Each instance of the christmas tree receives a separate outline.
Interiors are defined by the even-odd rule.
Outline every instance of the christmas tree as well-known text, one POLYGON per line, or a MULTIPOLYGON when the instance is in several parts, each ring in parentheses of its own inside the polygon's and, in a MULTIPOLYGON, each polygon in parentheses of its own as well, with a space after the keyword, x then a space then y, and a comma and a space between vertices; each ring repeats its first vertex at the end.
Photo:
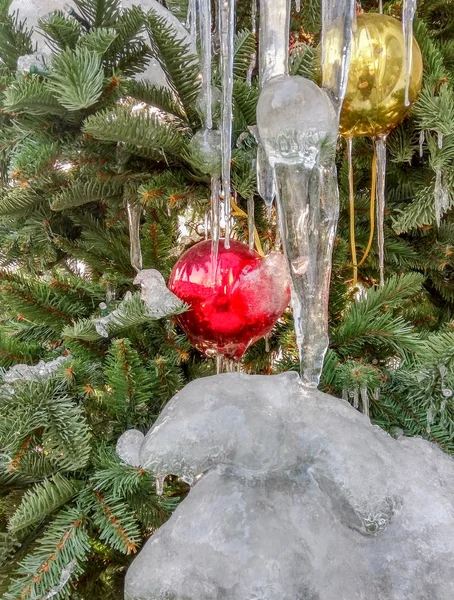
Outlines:
MULTIPOLYGON (((167 401, 189 381, 214 373, 217 365, 194 348, 172 318, 185 307, 164 305, 159 319, 134 283, 138 249, 145 269, 157 269, 167 281, 173 266, 184 250, 206 237, 210 178, 191 140, 202 127, 200 66, 195 44, 185 32, 188 2, 176 0, 161 2, 175 16, 175 23, 156 11, 122 7, 117 0, 76 0, 69 11, 58 10, 39 21, 48 49, 42 56, 34 53, 35 37, 18 15, 1 4, 0 67, 1 89, 0 292, 2 307, 0 327, 1 411, 0 590, 4 598, 120 598, 126 567, 141 545, 166 519, 188 490, 177 478, 167 478, 163 496, 155 494, 153 477, 142 469, 125 465, 115 454, 116 440, 128 428, 147 431, 167 401), (147 80, 150 61, 156 61, 163 72, 163 84, 147 80), (128 211, 136 216, 139 235, 128 224, 128 211)), ((380 287, 377 242, 371 244, 370 202, 373 143, 367 137, 354 142, 355 193, 354 247, 359 258, 356 283, 353 278, 346 144, 340 139, 337 155, 342 210, 335 244, 330 297, 330 349, 326 354, 320 390, 348 399, 388 432, 423 436, 453 454, 454 329, 453 224, 449 210, 453 203, 454 182, 449 171, 454 145, 452 7, 430 0, 419 9, 414 29, 424 60, 423 90, 409 117, 388 136, 385 231, 386 283, 380 287), (439 228, 434 203, 437 187, 444 186, 445 204, 439 228)), ((256 190, 254 126, 259 93, 254 60, 256 45, 250 2, 238 2, 234 65, 234 110, 232 176, 234 196, 232 237, 247 243, 250 226, 247 215, 254 206, 257 248, 267 254, 279 245, 275 211, 269 215, 256 190)), ((291 310, 287 310, 269 336, 249 348, 240 367, 246 373, 268 374, 300 369, 291 310)), ((317 80, 320 4, 311 0, 293 15, 289 47, 291 73, 317 80)), ((220 64, 216 53, 212 65, 215 90, 220 84, 220 64)), ((385 13, 399 18, 400 2, 387 2, 385 13)), ((220 123, 219 97, 213 92, 213 122, 220 123)), ((367 2, 363 8, 374 12, 377 3, 367 2)))

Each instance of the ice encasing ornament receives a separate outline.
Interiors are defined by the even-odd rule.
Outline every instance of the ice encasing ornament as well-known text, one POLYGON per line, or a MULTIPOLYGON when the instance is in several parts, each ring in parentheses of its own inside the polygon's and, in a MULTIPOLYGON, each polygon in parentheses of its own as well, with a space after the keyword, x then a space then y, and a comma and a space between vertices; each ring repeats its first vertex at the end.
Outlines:
MULTIPOLYGON (((358 15, 352 38, 350 67, 345 96, 340 115, 340 132, 348 141, 348 146, 351 228, 351 248, 353 268, 353 285, 356 285, 358 267, 365 259, 370 248, 374 233, 372 227, 369 243, 361 262, 357 261, 354 234, 354 194, 352 156, 352 138, 367 136, 373 137, 375 154, 372 177, 374 182, 372 187, 376 192, 370 201, 376 205, 377 236, 379 260, 380 282, 384 284, 384 226, 385 204, 386 137, 405 117, 421 91, 423 69, 421 53, 416 40, 412 37, 412 58, 408 72, 406 41, 401 22, 394 18, 383 14, 372 13, 358 15)), ((337 35, 336 29, 327 32, 327 51, 324 67, 328 77, 335 64, 329 53, 330 41, 335 40, 337 35)))
MULTIPOLYGON (((413 38, 412 64, 409 81, 409 105, 405 104, 406 71, 405 64, 405 44, 401 21, 389 16, 375 13, 357 15, 357 28, 353 33, 348 81, 340 118, 340 132, 344 137, 381 136, 386 135, 396 127, 405 117, 421 90, 423 66, 421 52, 415 39, 413 38)), ((329 72, 331 62, 328 55, 325 67, 329 72)))
POLYGON ((240 360, 247 348, 270 331, 289 303, 290 293, 285 260, 281 254, 273 253, 264 258, 243 243, 231 240, 229 249, 220 244, 216 263, 212 262, 211 241, 204 241, 195 245, 183 254, 174 266, 169 282, 169 289, 190 307, 188 311, 178 316, 177 320, 195 346, 210 356, 221 355, 228 359, 240 360))
POLYGON ((328 346, 328 301, 332 251, 339 210, 336 171, 334 160, 338 127, 336 111, 328 93, 309 80, 298 76, 281 76, 272 79, 265 85, 261 93, 257 109, 257 122, 260 139, 270 164, 275 169, 281 235, 293 284, 292 302, 297 339, 301 362, 301 374, 304 382, 309 385, 318 386, 325 353, 328 346))

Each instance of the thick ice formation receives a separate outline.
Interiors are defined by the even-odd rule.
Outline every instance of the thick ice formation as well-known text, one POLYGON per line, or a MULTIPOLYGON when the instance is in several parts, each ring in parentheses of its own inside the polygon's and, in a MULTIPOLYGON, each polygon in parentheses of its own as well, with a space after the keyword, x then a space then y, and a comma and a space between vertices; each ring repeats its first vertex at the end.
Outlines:
POLYGON ((140 463, 156 475, 170 473, 192 480, 204 473, 168 522, 149 540, 128 571, 126 581, 126 600, 452 600, 454 593, 454 461, 431 443, 417 438, 393 439, 344 401, 302 386, 295 372, 277 376, 249 376, 241 374, 228 374, 195 380, 172 399, 141 445, 140 463))

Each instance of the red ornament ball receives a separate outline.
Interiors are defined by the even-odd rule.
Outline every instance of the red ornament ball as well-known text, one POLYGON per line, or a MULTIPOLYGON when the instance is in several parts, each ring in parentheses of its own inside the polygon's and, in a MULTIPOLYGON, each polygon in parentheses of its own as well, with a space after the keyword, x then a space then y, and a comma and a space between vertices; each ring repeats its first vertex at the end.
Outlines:
POLYGON ((193 246, 182 255, 175 265, 170 277, 169 288, 173 293, 190 306, 188 311, 178 316, 177 320, 188 336, 192 344, 209 356, 220 354, 227 358, 238 360, 251 345, 268 333, 287 307, 290 299, 290 290, 285 259, 280 253, 272 253, 264 259, 245 244, 232 240, 229 249, 225 249, 223 239, 219 244, 216 273, 213 278, 212 263, 211 241, 203 241, 193 246))

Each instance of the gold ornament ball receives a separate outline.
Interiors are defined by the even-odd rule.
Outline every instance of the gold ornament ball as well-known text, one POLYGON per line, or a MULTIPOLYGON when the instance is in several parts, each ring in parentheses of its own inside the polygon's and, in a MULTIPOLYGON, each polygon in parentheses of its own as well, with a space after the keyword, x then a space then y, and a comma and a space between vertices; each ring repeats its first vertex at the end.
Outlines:
MULTIPOLYGON (((401 22, 392 17, 376 13, 358 15, 357 20, 357 28, 353 35, 352 42, 350 69, 346 93, 340 117, 340 133, 346 137, 378 136, 386 135, 404 119, 421 90, 423 68, 421 50, 413 37, 412 65, 409 82, 409 106, 405 106, 405 45, 401 22)), ((331 65, 328 58, 327 69, 331 65)))

